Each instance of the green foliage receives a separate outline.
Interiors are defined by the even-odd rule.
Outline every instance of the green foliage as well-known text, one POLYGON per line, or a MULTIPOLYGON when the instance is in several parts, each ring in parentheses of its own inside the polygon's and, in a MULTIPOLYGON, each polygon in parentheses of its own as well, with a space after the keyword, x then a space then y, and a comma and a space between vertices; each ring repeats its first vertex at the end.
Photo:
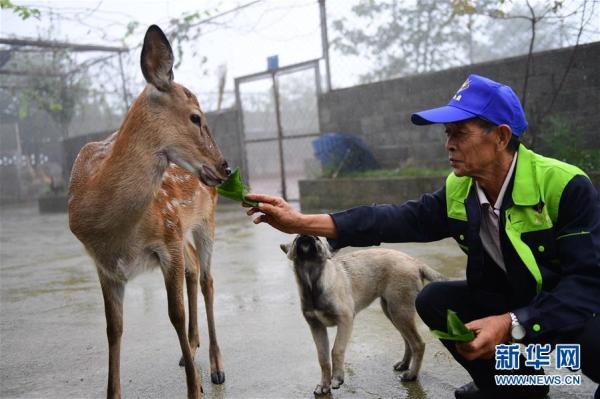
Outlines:
POLYGON ((15 94, 15 99, 18 118, 22 120, 30 116, 35 109, 43 110, 63 129, 63 137, 68 137, 68 128, 80 105, 86 101, 90 86, 89 78, 84 69, 77 71, 78 67, 70 52, 63 50, 41 54, 37 53, 23 54, 13 57, 10 62, 26 70, 32 70, 37 72, 27 80, 27 86, 15 94))
POLYGON ((240 172, 239 168, 236 168, 226 181, 217 188, 217 192, 221 195, 225 197, 236 201, 241 202, 254 206, 258 206, 257 202, 246 200, 245 197, 250 191, 249 187, 245 185, 242 181, 240 172))
POLYGON ((414 2, 401 2, 393 0, 371 0, 360 2, 352 8, 353 16, 334 20, 333 27, 336 34, 332 42, 333 47, 345 54, 358 56, 369 59, 378 60, 372 71, 362 76, 362 81, 390 78, 402 74, 420 73, 460 64, 462 53, 466 52, 469 32, 462 18, 453 13, 450 2, 430 0, 414 2))
POLYGON ((390 0, 365 0, 352 7, 352 14, 332 21, 333 35, 332 46, 343 54, 360 57, 363 62, 373 61, 369 72, 361 76, 361 81, 367 82, 439 70, 457 66, 527 53, 531 42, 531 22, 535 20, 536 35, 533 50, 538 51, 566 45, 575 37, 578 29, 576 18, 567 18, 582 10, 575 2, 568 3, 564 1, 546 0, 535 2, 531 9, 523 2, 504 0, 456 0, 446 1, 422 0, 414 2, 390 0))
POLYGON ((11 10, 19 16, 23 20, 33 17, 37 19, 40 19, 41 14, 39 10, 35 8, 31 7, 15 5, 9 0, 0 0, 0 9, 6 9, 11 10))
POLYGON ((582 132, 578 129, 572 127, 570 123, 563 118, 555 116, 549 118, 540 131, 539 139, 547 155, 565 162, 575 165, 588 172, 595 171, 600 171, 600 149, 596 148, 589 148, 584 141, 582 132))
POLYGON ((463 342, 468 342, 472 341, 475 337, 474 332, 468 329, 453 310, 447 309, 447 332, 436 330, 431 331, 436 338, 441 339, 463 342))
MULTIPOLYGON (((190 55, 196 58, 199 54, 196 44, 203 33, 203 26, 210 24, 210 17, 217 13, 218 9, 209 9, 211 10, 196 11, 184 13, 179 18, 171 18, 167 26, 162 27, 172 46, 175 53, 175 68, 180 67, 185 55, 190 55)), ((137 21, 130 21, 127 25, 126 32, 124 38, 125 39, 138 34, 140 28, 146 29, 146 26, 137 21)), ((207 56, 201 55, 199 60, 201 65, 207 62, 207 56)))

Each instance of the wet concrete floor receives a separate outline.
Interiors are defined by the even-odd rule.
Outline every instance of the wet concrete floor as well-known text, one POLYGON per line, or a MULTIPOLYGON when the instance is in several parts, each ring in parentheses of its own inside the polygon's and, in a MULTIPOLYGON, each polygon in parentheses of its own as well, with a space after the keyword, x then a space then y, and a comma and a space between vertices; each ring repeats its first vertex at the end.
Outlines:
MULTIPOLYGON (((0 272, 0 398, 99 398, 105 396, 108 358, 102 297, 94 266, 80 244, 69 231, 66 214, 40 215, 35 207, 13 207, 1 209, 0 272)), ((292 271, 278 245, 293 238, 264 225, 254 226, 240 208, 227 207, 219 212, 213 267, 216 291, 215 310, 218 337, 225 364, 226 384, 218 386, 210 382, 205 314, 203 304, 199 306, 201 345, 195 360, 201 370, 205 398, 310 398, 320 376, 314 345, 308 328, 300 312, 299 299, 292 271)), ((468 375, 448 354, 419 319, 419 330, 428 345, 419 381, 403 383, 391 366, 401 358, 404 349, 401 337, 384 315, 377 302, 358 315, 346 356, 346 382, 340 389, 333 392, 333 398, 452 398, 454 389, 469 381, 468 375)), ((186 393, 184 371, 177 365, 181 354, 175 332, 168 319, 166 295, 161 271, 155 270, 130 281, 126 288, 121 359, 122 394, 126 398, 184 398, 186 393)), ((386 246, 402 250, 425 261, 434 268, 452 278, 464 278, 465 257, 450 240, 431 244, 398 244, 386 246)), ((584 376, 580 388, 552 387, 550 398, 591 398, 596 387, 584 376)), ((330 342, 335 331, 330 329, 330 342)))

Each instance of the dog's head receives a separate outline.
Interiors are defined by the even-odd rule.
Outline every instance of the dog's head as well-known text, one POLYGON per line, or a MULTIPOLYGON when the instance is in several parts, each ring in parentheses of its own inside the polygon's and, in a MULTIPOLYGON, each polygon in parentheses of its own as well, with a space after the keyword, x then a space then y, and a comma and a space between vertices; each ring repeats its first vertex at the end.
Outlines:
POLYGON ((327 242, 323 239, 315 236, 305 235, 297 235, 291 243, 285 244, 281 244, 280 247, 284 253, 286 253, 289 259, 293 261, 313 261, 322 262, 332 257, 332 252, 327 242))

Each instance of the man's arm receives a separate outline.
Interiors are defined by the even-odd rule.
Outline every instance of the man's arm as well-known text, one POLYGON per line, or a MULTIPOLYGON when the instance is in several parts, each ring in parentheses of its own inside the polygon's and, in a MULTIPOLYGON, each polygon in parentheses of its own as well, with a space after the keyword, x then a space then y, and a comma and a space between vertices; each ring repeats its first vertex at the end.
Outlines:
POLYGON ((560 330, 564 332, 581 328, 595 313, 600 313, 600 200, 597 192, 588 178, 584 176, 576 176, 567 185, 560 200, 556 243, 559 256, 562 279, 552 291, 543 291, 535 297, 530 305, 513 311, 521 324, 526 328, 528 341, 535 342, 546 340, 560 330))
POLYGON ((291 234, 302 234, 323 236, 329 238, 337 238, 337 229, 330 215, 326 214, 303 214, 298 211, 281 198, 262 194, 247 194, 246 199, 253 201, 259 202, 258 207, 253 207, 246 213, 250 216, 256 213, 261 213, 258 217, 253 220, 254 224, 266 223, 283 232, 291 234))
POLYGON ((329 239, 330 244, 335 250, 347 246, 367 246, 378 245, 383 242, 427 242, 439 240, 449 236, 446 207, 445 187, 442 188, 431 194, 424 194, 419 201, 409 201, 401 205, 392 204, 382 205, 360 206, 341 212, 330 214, 336 226, 338 239, 329 239))
POLYGON ((424 242, 435 241, 449 236, 447 225, 445 187, 433 193, 423 195, 419 201, 409 201, 402 205, 382 205, 360 206, 339 213, 305 215, 296 210, 281 198, 260 194, 248 194, 245 199, 259 202, 258 207, 252 207, 246 214, 262 213, 254 220, 255 224, 266 223, 283 232, 293 234, 309 234, 327 237, 331 246, 336 250, 345 246, 365 246, 378 245, 382 242, 424 242))
MULTIPOLYGON (((526 341, 534 343, 551 341, 558 331, 575 330, 582 327, 594 314, 600 312, 600 202, 597 191, 585 176, 576 176, 567 185, 560 200, 559 215, 557 222, 557 243, 562 275, 562 279, 552 291, 544 291, 535 297, 531 304, 513 311, 519 321, 526 329, 526 341)), ((457 351, 468 360, 493 357, 495 345, 508 341, 511 326, 510 317, 507 313, 473 321, 466 324, 467 328, 474 330, 477 334, 476 339, 468 343, 457 344, 457 351)))

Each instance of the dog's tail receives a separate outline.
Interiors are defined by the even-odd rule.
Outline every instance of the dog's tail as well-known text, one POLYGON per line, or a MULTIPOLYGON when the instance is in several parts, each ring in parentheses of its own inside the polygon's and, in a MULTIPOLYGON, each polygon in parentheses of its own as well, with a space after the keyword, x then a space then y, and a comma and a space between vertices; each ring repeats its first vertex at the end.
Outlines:
POLYGON ((420 264, 420 269, 419 269, 422 281, 423 280, 427 280, 431 282, 440 281, 447 281, 448 279, 447 277, 441 274, 430 267, 424 264, 420 264))

